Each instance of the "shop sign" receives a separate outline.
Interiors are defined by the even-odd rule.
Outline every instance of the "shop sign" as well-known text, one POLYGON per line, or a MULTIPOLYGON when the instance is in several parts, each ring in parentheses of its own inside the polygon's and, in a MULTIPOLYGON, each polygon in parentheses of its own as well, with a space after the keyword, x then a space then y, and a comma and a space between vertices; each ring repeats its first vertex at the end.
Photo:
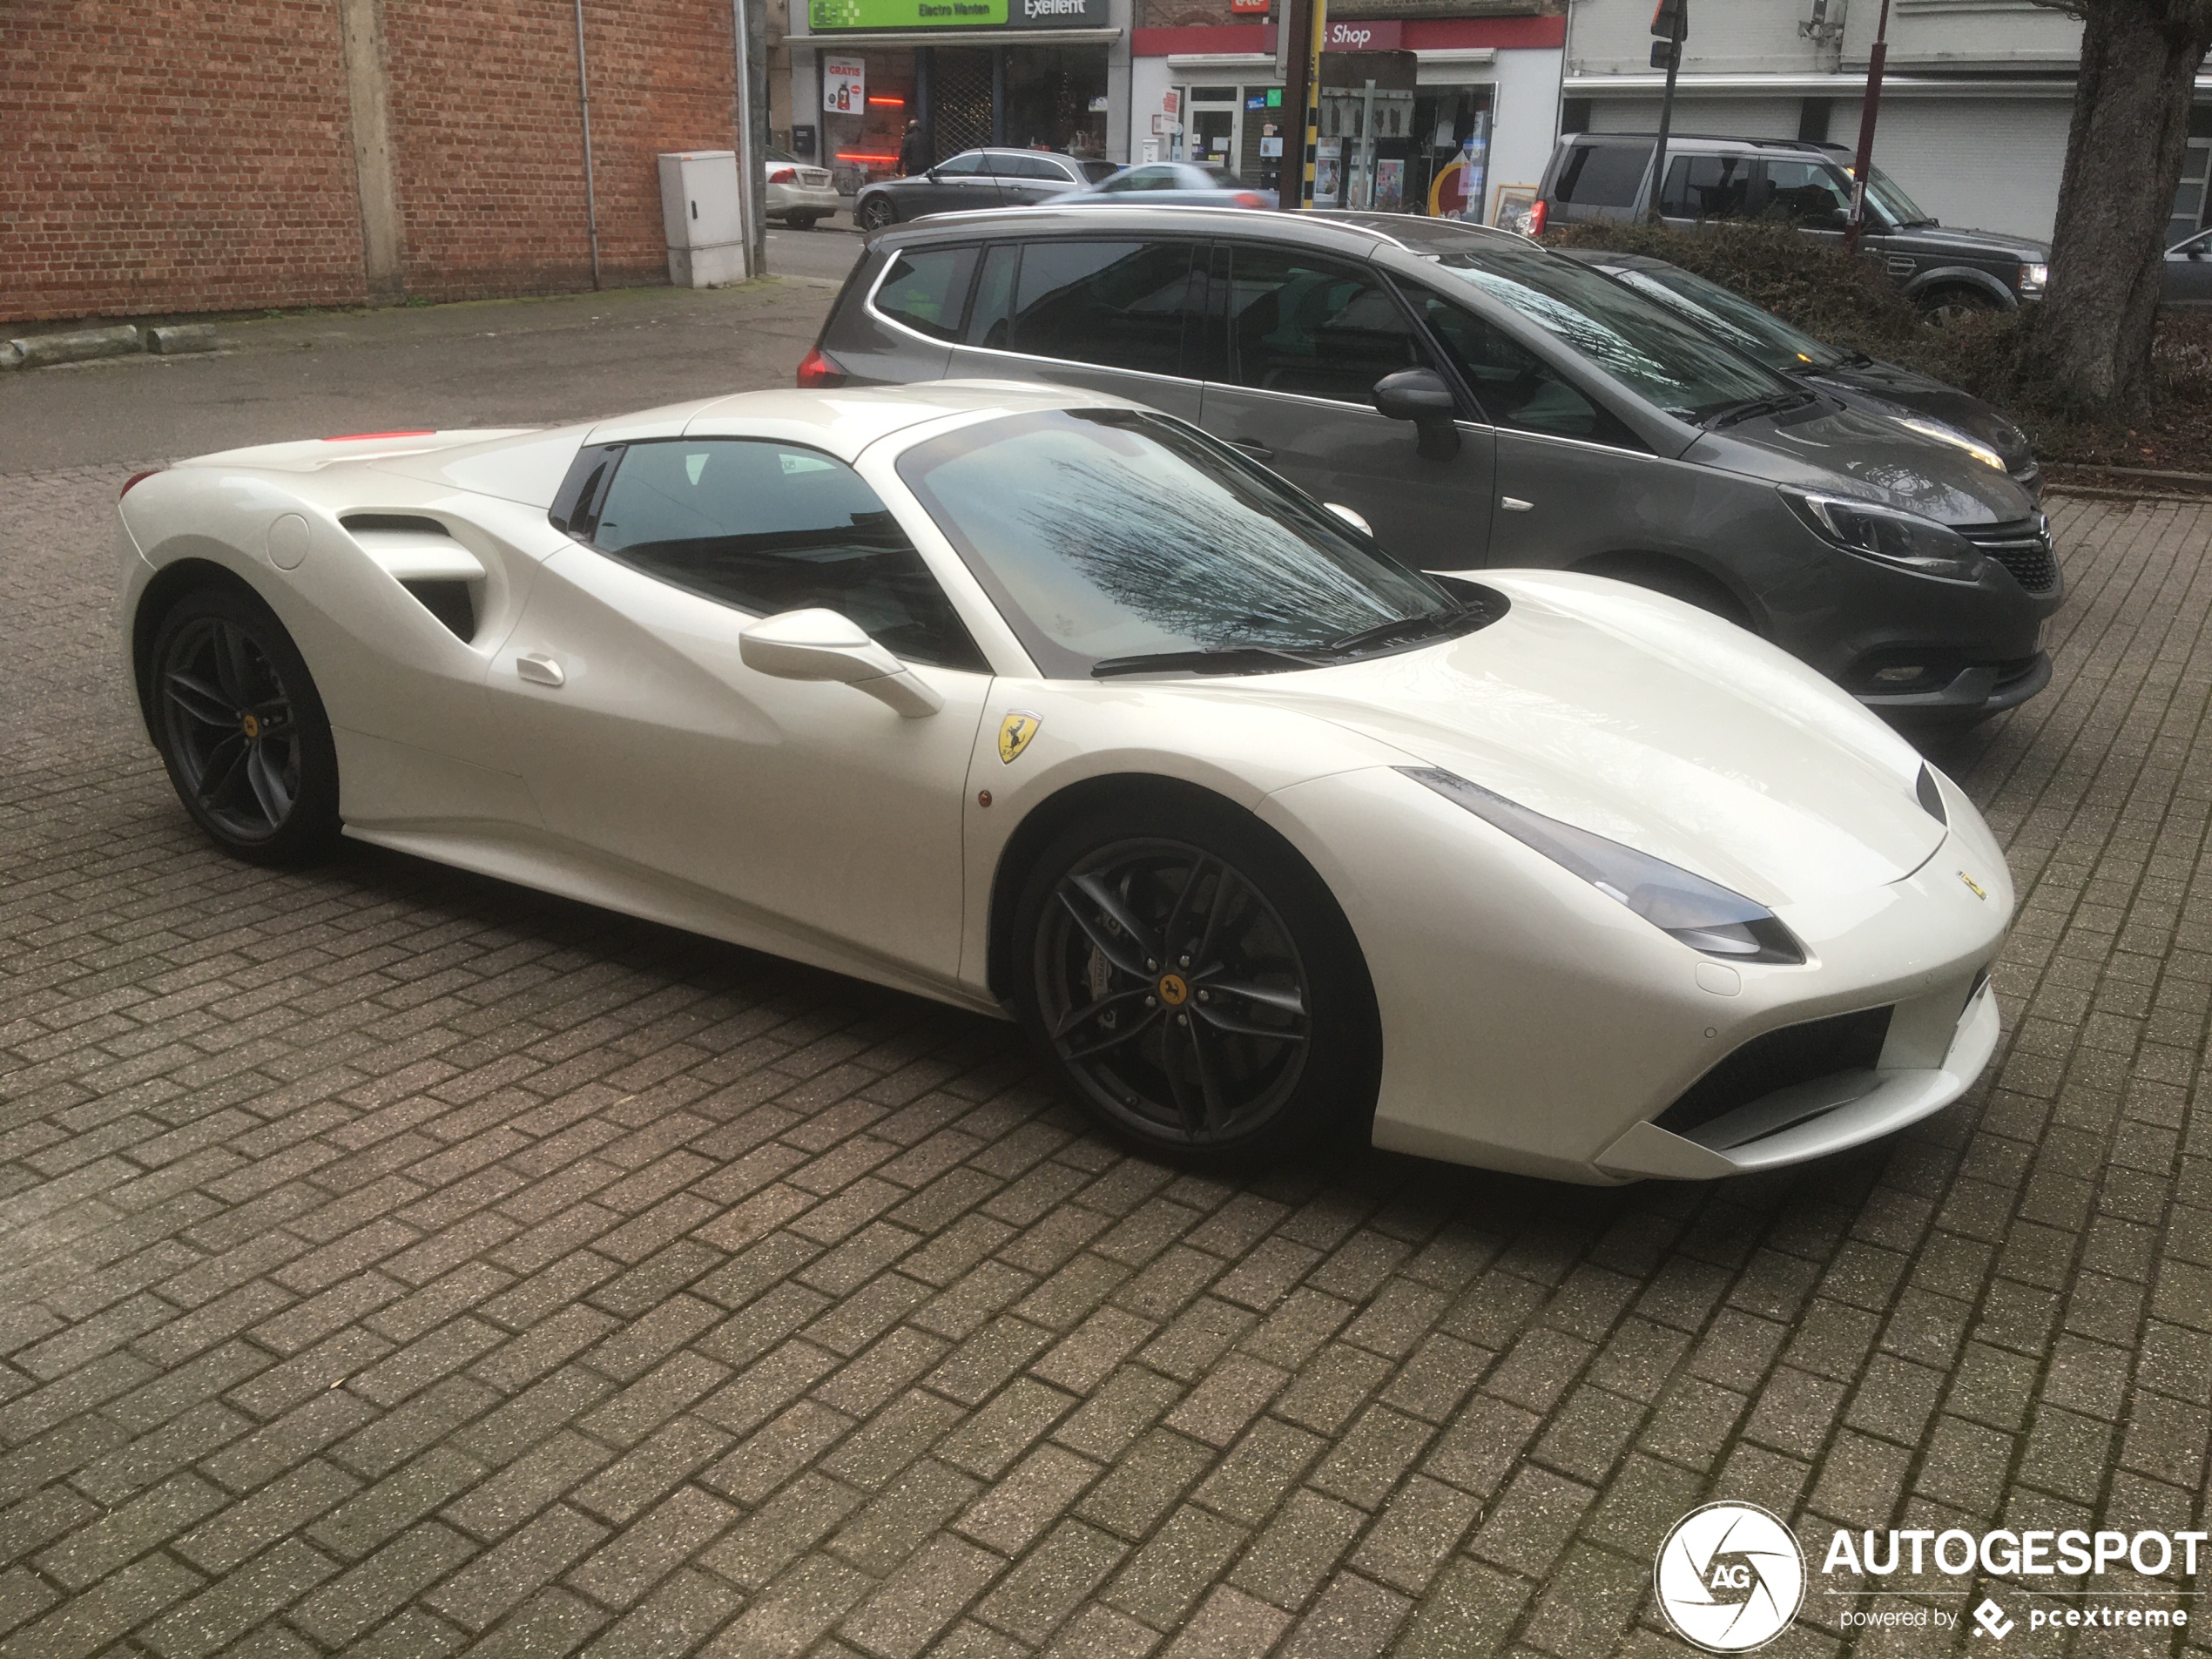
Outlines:
POLYGON ((826 112, 865 113, 865 63, 858 58, 848 59, 827 58, 822 64, 823 107, 826 112))
POLYGON ((1265 15, 1271 10, 1271 0, 1231 0, 1231 10, 1233 15, 1265 15))
POLYGON ((1335 51, 1393 51, 1401 49, 1402 24, 1394 20, 1386 21, 1331 21, 1325 37, 1325 50, 1335 51))
POLYGON ((1107 23, 1107 0, 808 0, 807 15, 810 33, 871 30, 954 30, 975 27, 1049 29, 1102 26, 1107 23))

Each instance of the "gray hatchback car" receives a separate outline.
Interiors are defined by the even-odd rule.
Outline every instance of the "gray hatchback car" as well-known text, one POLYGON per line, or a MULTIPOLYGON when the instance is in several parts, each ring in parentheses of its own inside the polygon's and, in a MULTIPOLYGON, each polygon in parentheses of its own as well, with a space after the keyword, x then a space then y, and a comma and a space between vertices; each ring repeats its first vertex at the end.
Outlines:
POLYGON ((1535 566, 1599 572, 1676 595, 1759 631, 1888 714, 1923 719, 1966 720, 2019 705, 2049 680, 2039 633, 2063 588, 2046 519, 2013 479, 1962 452, 1768 369, 1607 275, 1505 233, 1412 217, 1096 206, 941 218, 873 238, 799 374, 802 386, 974 377, 1040 379, 1129 396, 1183 418, 1365 522, 1390 554, 1431 571, 1535 566))

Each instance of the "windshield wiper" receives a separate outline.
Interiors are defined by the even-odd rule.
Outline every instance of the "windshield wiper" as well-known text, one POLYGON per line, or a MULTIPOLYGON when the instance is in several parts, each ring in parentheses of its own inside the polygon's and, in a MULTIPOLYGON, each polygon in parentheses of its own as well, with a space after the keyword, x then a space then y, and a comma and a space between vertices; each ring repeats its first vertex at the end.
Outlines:
POLYGON ((1099 660, 1089 671, 1095 679, 1143 673, 1181 671, 1204 675, 1248 673, 1319 666, 1314 658, 1267 647, 1237 646, 1136 654, 1099 660))
POLYGON ((1777 413, 1800 406, 1814 398, 1814 395, 1807 390, 1741 401, 1720 406, 1705 415, 1702 423, 1710 429, 1732 425, 1760 415, 1777 413))
POLYGON ((1322 647, 1332 653, 1352 652, 1366 647, 1400 639, 1417 638, 1426 634, 1444 632, 1472 614, 1466 607, 1428 613, 1408 617, 1397 618, 1331 638, 1322 647))

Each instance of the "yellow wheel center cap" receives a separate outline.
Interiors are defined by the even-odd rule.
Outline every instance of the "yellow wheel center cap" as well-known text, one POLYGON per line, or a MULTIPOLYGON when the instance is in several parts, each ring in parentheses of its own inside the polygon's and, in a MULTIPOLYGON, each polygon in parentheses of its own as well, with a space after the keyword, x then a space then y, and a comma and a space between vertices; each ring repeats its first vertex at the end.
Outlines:
POLYGON ((244 734, 248 739, 257 739, 260 733, 261 729, 260 723, 255 715, 249 713, 243 716, 242 727, 244 734))
POLYGON ((1161 1001, 1169 1007, 1178 1007, 1188 1001, 1190 993, 1187 982, 1178 974, 1170 973, 1163 975, 1158 981, 1157 993, 1161 1001))

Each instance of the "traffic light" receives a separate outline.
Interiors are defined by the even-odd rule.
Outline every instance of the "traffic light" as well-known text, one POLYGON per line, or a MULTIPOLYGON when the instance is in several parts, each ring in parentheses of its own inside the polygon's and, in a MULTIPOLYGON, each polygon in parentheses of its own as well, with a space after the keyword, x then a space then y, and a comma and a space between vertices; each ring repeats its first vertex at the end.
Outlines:
MULTIPOLYGON (((1649 33, 1663 41, 1678 41, 1687 37, 1687 0, 1656 0, 1649 33)), ((1662 61, 1655 56, 1655 65, 1662 61)))

